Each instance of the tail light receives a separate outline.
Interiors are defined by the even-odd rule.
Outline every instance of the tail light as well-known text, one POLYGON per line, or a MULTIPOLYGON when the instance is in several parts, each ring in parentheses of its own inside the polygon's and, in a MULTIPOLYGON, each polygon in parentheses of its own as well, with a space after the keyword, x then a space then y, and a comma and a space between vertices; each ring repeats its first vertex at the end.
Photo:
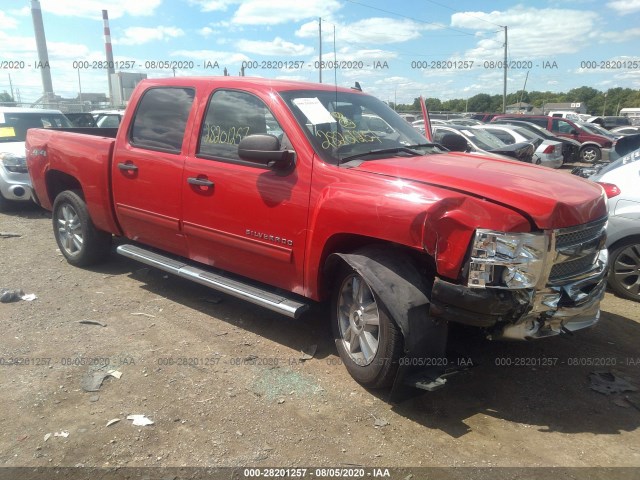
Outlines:
POLYGON ((543 152, 545 154, 550 154, 554 152, 555 150, 555 146, 551 145, 548 145, 543 152))
POLYGON ((612 198, 616 196, 621 194, 621 190, 616 185, 608 183, 601 182, 597 182, 598 184, 602 186, 605 191, 607 198, 612 198))

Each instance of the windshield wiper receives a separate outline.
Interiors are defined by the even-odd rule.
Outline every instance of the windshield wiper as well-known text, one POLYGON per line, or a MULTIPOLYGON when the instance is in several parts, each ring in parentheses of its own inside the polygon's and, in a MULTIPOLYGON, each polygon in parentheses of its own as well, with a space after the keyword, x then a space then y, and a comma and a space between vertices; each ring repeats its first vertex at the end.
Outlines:
POLYGON ((341 163, 347 161, 371 155, 385 154, 392 153, 401 153, 399 152, 407 153, 413 156, 419 156, 423 154, 415 150, 415 148, 430 146, 434 146, 434 144, 427 143, 429 144, 420 144, 405 146, 383 149, 376 149, 348 156, 341 159, 340 160, 341 163))

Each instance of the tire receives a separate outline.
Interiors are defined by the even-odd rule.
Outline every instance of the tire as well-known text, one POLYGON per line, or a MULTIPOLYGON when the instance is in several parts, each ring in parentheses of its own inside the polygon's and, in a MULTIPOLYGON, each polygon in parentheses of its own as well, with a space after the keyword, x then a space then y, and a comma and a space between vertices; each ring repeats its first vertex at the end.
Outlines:
POLYGON ((582 162, 589 163, 593 163, 601 159, 601 152, 600 148, 594 146, 588 145, 590 146, 583 147, 580 151, 579 155, 582 162))
POLYGON ((609 285, 615 293, 624 298, 636 301, 640 301, 640 240, 639 238, 625 240, 614 248, 610 254, 610 264, 608 278, 609 285))
POLYGON ((337 350, 345 366, 352 377, 365 388, 387 388, 393 383, 403 349, 402 333, 390 317, 381 301, 364 279, 349 266, 345 264, 339 269, 331 301, 331 318, 332 330, 337 350))
POLYGON ((64 191, 56 197, 53 207, 53 223, 54 235, 61 252, 70 264, 77 266, 86 266, 98 263, 106 258, 110 251, 112 235, 96 229, 90 217, 85 203, 79 191, 64 191))

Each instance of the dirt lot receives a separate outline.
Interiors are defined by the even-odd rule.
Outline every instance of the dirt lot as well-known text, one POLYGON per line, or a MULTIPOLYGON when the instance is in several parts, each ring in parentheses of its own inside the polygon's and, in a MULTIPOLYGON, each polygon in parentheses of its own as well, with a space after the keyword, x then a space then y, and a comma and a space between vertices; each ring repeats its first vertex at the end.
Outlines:
POLYGON ((389 403, 385 392, 373 393, 359 387, 340 364, 320 307, 300 321, 290 320, 117 256, 99 268, 84 270, 69 266, 57 250, 48 214, 34 207, 0 214, 0 231, 20 233, 20 238, 0 238, 0 287, 20 288, 39 297, 35 300, 0 305, 2 412, 0 416, 0 466, 346 466, 640 466, 640 391, 607 396, 589 389, 591 371, 613 371, 640 388, 640 306, 607 293, 598 327, 567 337, 528 343, 493 343, 457 332, 456 349, 480 365, 451 378, 445 388, 433 393, 421 393, 400 403, 389 403), (87 374, 112 369, 122 372, 121 379, 107 377, 98 392, 84 392, 80 385, 87 374), (129 414, 144 414, 155 423, 149 426, 133 426, 129 414), (314 344, 319 345, 314 358, 303 363, 300 351, 314 344), (99 321, 107 326, 80 324, 81 320, 99 321), (120 421, 108 427, 106 422, 117 417, 120 421))

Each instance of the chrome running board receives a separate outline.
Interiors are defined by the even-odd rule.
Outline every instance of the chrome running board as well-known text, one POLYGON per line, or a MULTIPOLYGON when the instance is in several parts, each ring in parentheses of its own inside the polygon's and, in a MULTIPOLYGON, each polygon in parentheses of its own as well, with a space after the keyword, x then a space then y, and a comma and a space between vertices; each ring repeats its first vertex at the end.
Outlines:
POLYGON ((226 277, 219 273, 213 273, 186 263, 145 249, 134 245, 119 245, 117 249, 117 253, 134 260, 222 292, 297 320, 302 313, 308 309, 308 304, 269 291, 257 286, 244 283, 238 280, 226 277))

